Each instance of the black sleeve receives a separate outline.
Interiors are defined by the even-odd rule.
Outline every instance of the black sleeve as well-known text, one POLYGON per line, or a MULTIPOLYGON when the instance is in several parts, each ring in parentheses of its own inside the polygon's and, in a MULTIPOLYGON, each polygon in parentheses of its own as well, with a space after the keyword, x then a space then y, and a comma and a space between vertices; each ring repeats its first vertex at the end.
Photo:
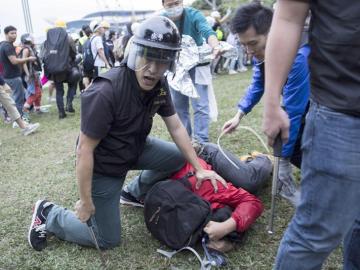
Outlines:
POLYGON ((171 116, 175 114, 175 111, 174 106, 172 101, 170 92, 167 80, 164 80, 162 84, 162 89, 159 91, 164 91, 165 96, 164 94, 165 103, 161 105, 157 112, 161 117, 167 117, 171 116))
POLYGON ((8 57, 13 55, 16 56, 16 54, 15 47, 12 45, 8 43, 8 44, 5 45, 4 48, 5 55, 8 57))
POLYGON ((88 90, 84 92, 81 96, 81 131, 88 136, 94 139, 101 139, 105 137, 108 133, 111 128, 114 119, 115 111, 115 107, 113 103, 114 100, 113 95, 113 88, 111 82, 106 80, 97 78, 89 87, 88 90))

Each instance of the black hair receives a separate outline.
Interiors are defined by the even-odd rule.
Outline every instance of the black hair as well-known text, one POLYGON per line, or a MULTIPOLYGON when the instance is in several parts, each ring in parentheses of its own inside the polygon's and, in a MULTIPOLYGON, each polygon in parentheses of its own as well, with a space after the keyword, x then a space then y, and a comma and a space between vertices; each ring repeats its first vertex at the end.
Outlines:
POLYGON ((87 37, 91 37, 89 36, 93 33, 92 32, 90 28, 91 27, 86 27, 88 28, 85 28, 84 32, 87 37))
POLYGON ((10 25, 10 26, 5 27, 4 29, 4 33, 7 34, 12 31, 17 31, 17 29, 13 26, 10 25))
POLYGON ((239 7, 236 11, 235 15, 231 22, 231 31, 234 33, 243 33, 247 31, 251 26, 253 26, 257 34, 266 34, 269 32, 273 15, 273 11, 269 8, 264 6, 259 3, 251 3, 239 7))
POLYGON ((109 35, 109 39, 110 39, 114 36, 115 36, 116 33, 114 32, 116 31, 110 30, 109 35))

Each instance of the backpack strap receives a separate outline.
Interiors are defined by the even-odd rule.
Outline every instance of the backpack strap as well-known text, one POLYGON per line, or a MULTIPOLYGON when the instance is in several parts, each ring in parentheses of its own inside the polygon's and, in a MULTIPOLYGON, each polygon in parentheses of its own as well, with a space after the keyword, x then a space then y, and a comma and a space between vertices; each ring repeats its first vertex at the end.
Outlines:
MULTIPOLYGON (((90 42, 90 50, 92 54, 92 50, 91 43, 96 36, 94 35, 90 40, 89 44, 90 42)), ((98 51, 96 49, 96 54, 94 60, 94 64, 98 55, 98 51)))
POLYGON ((157 252, 165 256, 170 259, 175 255, 181 252, 181 251, 188 250, 194 254, 200 263, 201 267, 200 269, 203 270, 210 270, 212 266, 210 262, 205 259, 207 258, 201 259, 201 258, 199 254, 198 254, 196 250, 189 246, 187 246, 178 250, 168 251, 163 250, 161 249, 157 249, 157 252))

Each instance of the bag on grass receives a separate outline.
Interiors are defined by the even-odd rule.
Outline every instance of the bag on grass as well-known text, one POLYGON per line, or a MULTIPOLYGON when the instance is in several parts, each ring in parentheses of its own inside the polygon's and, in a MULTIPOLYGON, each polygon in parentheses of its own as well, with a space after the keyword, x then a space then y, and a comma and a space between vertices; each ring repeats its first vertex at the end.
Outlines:
POLYGON ((189 246, 195 245, 201 238, 204 227, 210 219, 211 215, 211 211, 210 204, 195 194, 188 188, 184 184, 182 180, 168 180, 161 181, 154 185, 148 193, 145 199, 144 206, 144 213, 146 226, 152 235, 161 242, 172 249, 180 249, 189 246))

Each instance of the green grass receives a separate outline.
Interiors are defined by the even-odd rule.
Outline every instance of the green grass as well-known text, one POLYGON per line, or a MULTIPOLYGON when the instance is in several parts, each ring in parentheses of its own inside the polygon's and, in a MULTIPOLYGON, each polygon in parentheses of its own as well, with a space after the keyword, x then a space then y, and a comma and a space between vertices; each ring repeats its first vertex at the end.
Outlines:
MULTIPOLYGON (((100 269, 100 259, 96 250, 69 243, 53 238, 49 239, 47 248, 42 252, 36 252, 27 244, 27 233, 34 202, 40 198, 47 198, 72 210, 78 198, 75 174, 75 141, 79 132, 79 99, 75 99, 76 114, 59 121, 55 103, 48 114, 39 116, 32 116, 32 121, 42 123, 38 133, 25 137, 21 136, 18 130, 0 123, 0 269, 100 269)), ((104 253, 110 263, 108 269, 199 269, 199 265, 194 256, 187 253, 177 255, 170 261, 155 252, 162 245, 146 231, 141 208, 121 207, 122 231, 122 245, 104 253)), ((259 194, 265 205, 265 211, 249 231, 243 244, 228 254, 230 263, 226 269, 271 269, 274 261, 278 245, 284 231, 293 214, 293 209, 284 201, 278 199, 277 204, 274 235, 270 236, 265 232, 270 210, 270 184, 259 194)), ((251 72, 232 76, 224 75, 218 77, 213 81, 219 109, 218 121, 211 124, 210 137, 215 142, 223 123, 234 115, 237 101, 243 94, 250 80, 251 72)), ((247 131, 239 130, 221 139, 222 146, 239 155, 244 154, 255 149, 263 151, 262 147, 256 138, 247 131)), ((250 115, 243 119, 242 124, 253 127, 261 136, 261 119, 262 107, 260 103, 250 115)), ((324 269, 341 269, 342 259, 340 247, 327 261, 324 269)), ((160 118, 156 118, 152 134, 164 139, 170 139, 160 118)), ((136 172, 130 172, 126 180, 129 181, 136 172)), ((48 99, 44 98, 44 105, 48 99)), ((299 172, 295 173, 299 178, 299 172)))

